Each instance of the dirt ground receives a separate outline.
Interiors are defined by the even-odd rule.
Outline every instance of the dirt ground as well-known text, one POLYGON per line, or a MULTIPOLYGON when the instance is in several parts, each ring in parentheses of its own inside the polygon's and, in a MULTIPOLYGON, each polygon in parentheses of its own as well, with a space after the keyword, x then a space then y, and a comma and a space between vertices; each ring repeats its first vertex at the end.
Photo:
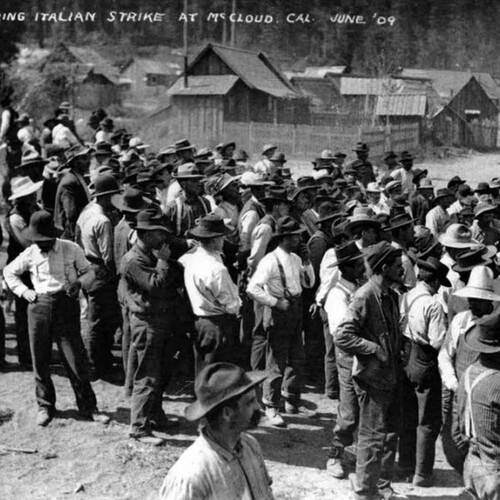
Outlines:
MULTIPOLYGON (((16 362, 12 315, 6 314, 9 325, 7 337, 7 361, 11 363, 7 372, 0 374, 0 409, 4 414, 10 409, 12 413, 0 427, 0 445, 36 451, 30 454, 0 450, 0 500, 18 500, 95 499, 99 500, 154 499, 165 475, 175 460, 197 435, 197 427, 181 418, 180 427, 173 433, 166 435, 167 445, 161 448, 148 447, 128 439, 129 403, 124 397, 120 386, 101 381, 93 384, 100 409, 113 417, 108 426, 77 420, 72 390, 61 365, 53 365, 53 379, 56 387, 58 416, 47 428, 38 428, 35 423, 36 411, 32 374, 19 368, 16 362)), ((296 417, 288 417, 289 428, 285 429, 270 428, 264 420, 254 434, 261 443, 273 481, 273 491, 277 499, 349 499, 348 480, 335 480, 326 474, 324 467, 336 412, 336 404, 323 397, 319 388, 307 385, 304 398, 317 408, 319 418, 307 420, 296 417)), ((452 175, 459 175, 475 186, 480 180, 490 180, 500 174, 500 154, 476 154, 424 163, 437 185, 442 186, 452 175)), ((463 491, 461 478, 446 464, 439 444, 435 470, 438 487, 427 489, 412 488, 409 484, 396 483, 395 488, 413 499, 450 499, 467 498, 463 491)), ((182 417, 184 406, 191 401, 188 382, 177 379, 163 402, 166 413, 182 417)), ((306 162, 291 162, 292 170, 297 174, 306 172, 306 162)))

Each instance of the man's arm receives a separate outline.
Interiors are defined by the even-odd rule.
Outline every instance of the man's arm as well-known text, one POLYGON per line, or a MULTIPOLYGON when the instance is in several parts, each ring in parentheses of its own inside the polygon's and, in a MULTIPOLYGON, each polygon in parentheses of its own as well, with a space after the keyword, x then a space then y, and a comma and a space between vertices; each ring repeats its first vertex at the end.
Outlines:
POLYGON ((215 298, 220 305, 223 306, 227 314, 231 314, 235 315, 239 312, 242 302, 239 296, 237 287, 232 280, 226 268, 222 268, 213 273, 213 280, 210 286, 210 288, 215 298))
POLYGON ((272 273, 272 261, 268 259, 263 259, 259 263, 255 272, 249 282, 247 288, 247 293, 255 300, 261 304, 271 307, 275 307, 278 302, 278 299, 269 294, 265 288, 265 286, 271 277, 272 273))
POLYGON ((259 217, 256 211, 250 210, 243 214, 240 218, 240 246, 243 251, 250 249, 251 245, 251 236, 253 231, 255 227, 259 221, 259 217))
POLYGON ((429 344, 435 349, 439 351, 444 341, 447 331, 446 318, 442 306, 436 297, 435 297, 428 311, 429 322, 428 323, 428 328, 429 344))
POLYGON ((95 228, 97 244, 99 248, 99 252, 107 268, 114 274, 116 273, 113 250, 113 227, 109 219, 102 219, 97 222, 95 228))
POLYGON ((438 357, 438 366, 443 385, 450 390, 456 392, 458 387, 458 380, 454 366, 454 362, 458 341, 458 331, 456 327, 457 322, 453 321, 450 326, 440 350, 438 357))
POLYGON ((254 228, 251 239, 252 241, 250 255, 247 260, 248 267, 250 275, 254 273, 258 264, 266 254, 267 247, 272 237, 272 227, 268 224, 262 224, 254 228))
POLYGON ((31 259, 31 253, 32 245, 26 249, 16 258, 4 268, 3 275, 7 285, 13 293, 20 297, 22 297, 24 293, 30 290, 22 281, 20 277, 22 274, 29 270, 31 259))

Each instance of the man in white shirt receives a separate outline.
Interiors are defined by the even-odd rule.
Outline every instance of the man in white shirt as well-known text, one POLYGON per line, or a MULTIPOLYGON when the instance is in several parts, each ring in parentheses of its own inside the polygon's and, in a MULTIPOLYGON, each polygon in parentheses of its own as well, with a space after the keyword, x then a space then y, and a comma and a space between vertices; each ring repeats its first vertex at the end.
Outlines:
MULTIPOLYGON (((336 478, 343 479, 345 475, 342 459, 345 447, 353 443, 358 422, 359 414, 359 407, 352 380, 352 369, 353 357, 340 348, 335 347, 335 358, 338 372, 339 402, 337 410, 337 418, 333 432, 333 437, 326 468, 329 474, 336 478)), ((362 253, 354 242, 350 242, 336 249, 337 265, 340 278, 328 294, 324 308, 328 318, 329 334, 333 343, 339 326, 343 320, 350 302, 361 281, 365 275, 365 266, 362 253)))
POLYGON ((450 216, 457 214, 457 215, 466 207, 470 207, 474 205, 477 201, 471 188, 468 184, 461 184, 458 188, 456 194, 456 201, 446 210, 450 216))
POLYGON ((266 407, 266 415, 272 425, 282 427, 286 425, 278 410, 282 394, 285 399, 285 412, 292 414, 309 414, 306 410, 300 407, 301 388, 299 383, 300 365, 304 357, 302 341, 302 307, 301 296, 303 287, 310 288, 314 285, 315 276, 306 245, 301 245, 305 230, 297 221, 290 217, 284 217, 278 220, 275 235, 278 240, 278 247, 261 260, 247 287, 247 292, 254 299, 265 306, 263 324, 267 335, 266 368, 267 376, 263 390, 263 401, 266 407), (295 252, 300 251, 300 257, 295 252))
POLYGON ((447 211, 453 202, 455 197, 447 188, 437 190, 434 201, 435 201, 435 206, 428 212, 425 220, 425 224, 431 231, 434 236, 438 238, 440 233, 445 229, 450 220, 450 216, 447 211))
POLYGON ((259 442, 245 431, 257 427, 260 417, 260 411, 255 389, 262 381, 264 377, 250 373, 246 374, 241 368, 229 363, 215 363, 206 366, 196 379, 195 384, 196 401, 187 407, 185 411, 186 418, 191 421, 203 420, 198 438, 182 455, 169 471, 162 485, 159 496, 159 500, 192 500, 196 499, 247 500, 273 500, 273 495, 270 487, 272 482, 267 470, 259 442))
POLYGON ((4 268, 4 278, 10 289, 18 296, 28 301, 28 324, 30 345, 36 386, 36 394, 38 406, 37 425, 47 426, 56 414, 55 402, 56 398, 55 391, 50 375, 50 362, 53 340, 55 339, 70 375, 69 379, 74 390, 80 415, 87 420, 97 420, 103 423, 109 422, 109 417, 97 413, 96 399, 90 383, 82 339, 80 333, 80 311, 78 297, 81 286, 88 287, 94 277, 90 264, 79 247, 75 243, 58 239, 63 231, 55 226, 51 214, 45 211, 37 211, 31 217, 29 227, 23 232, 25 237, 34 243, 4 268), (28 288, 21 280, 21 275, 29 271, 33 289, 28 288))
POLYGON ((381 198, 382 194, 382 190, 379 185, 375 182, 370 182, 365 189, 368 202, 368 206, 374 213, 376 215, 380 213, 386 213, 388 216, 390 213, 390 209, 387 204, 383 202, 381 198))
POLYGON ((238 330, 236 317, 241 307, 241 301, 236 284, 232 280, 221 258, 225 236, 231 231, 224 224, 223 220, 215 214, 209 214, 198 220, 196 227, 188 231, 190 237, 199 241, 199 245, 192 251, 185 254, 178 260, 184 266, 184 282, 195 318, 196 337, 194 341, 195 367, 198 374, 205 365, 218 361, 235 361, 238 357, 238 330))
POLYGON ((399 181, 402 183, 403 193, 410 194, 414 190, 416 186, 413 182, 413 172, 412 170, 414 157, 407 151, 401 152, 400 161, 402 167, 398 169, 393 170, 390 174, 394 179, 399 181))
POLYGON ((66 149, 79 145, 81 143, 64 121, 68 118, 64 115, 59 118, 59 122, 52 130, 52 143, 57 146, 66 149))
POLYGON ((252 170, 257 173, 262 174, 269 176, 276 173, 276 168, 273 164, 270 159, 273 155, 277 149, 277 146, 270 144, 265 144, 262 151, 262 159, 255 164, 252 170))

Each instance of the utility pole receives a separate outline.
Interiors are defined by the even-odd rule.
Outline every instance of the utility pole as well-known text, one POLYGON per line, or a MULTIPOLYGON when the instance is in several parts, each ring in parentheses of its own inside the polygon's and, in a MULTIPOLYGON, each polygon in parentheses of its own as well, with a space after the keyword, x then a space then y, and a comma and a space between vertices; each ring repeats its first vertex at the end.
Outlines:
MULTIPOLYGON (((233 47, 235 46, 235 32, 236 24, 235 22, 231 22, 230 27, 230 46, 233 47)), ((238 0, 232 0, 232 6, 231 10, 233 15, 233 19, 236 15, 236 1, 238 0)))
MULTIPOLYGON (((184 85, 184 88, 188 88, 188 72, 187 74, 188 67, 188 24, 187 19, 184 23, 183 30, 184 54, 184 77, 183 81, 184 85)), ((187 17, 188 9, 188 0, 184 0, 184 12, 187 17)))

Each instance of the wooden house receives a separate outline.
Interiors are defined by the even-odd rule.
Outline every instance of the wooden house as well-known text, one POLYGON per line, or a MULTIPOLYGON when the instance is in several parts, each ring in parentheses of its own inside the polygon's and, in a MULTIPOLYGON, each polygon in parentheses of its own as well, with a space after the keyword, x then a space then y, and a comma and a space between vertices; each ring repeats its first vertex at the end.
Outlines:
POLYGON ((488 95, 484 88, 473 75, 469 80, 432 118, 433 133, 438 140, 444 144, 474 148, 487 149, 496 147, 497 143, 499 110, 493 99, 488 95))
POLYGON ((188 67, 186 88, 183 75, 168 89, 172 116, 176 116, 180 136, 181 132, 195 140, 198 136, 203 143, 213 144, 221 139, 223 124, 229 122, 246 122, 287 123, 294 124, 310 122, 309 100, 298 91, 280 70, 274 66, 265 54, 209 43, 195 57, 188 67))
POLYGON ((68 97, 76 107, 84 109, 94 109, 98 107, 104 107, 120 102, 120 97, 117 86, 118 80, 118 70, 108 61, 94 50, 87 47, 76 47, 61 42, 51 51, 42 64, 42 70, 48 65, 69 65, 69 72, 65 75, 68 79, 72 88, 72 94, 68 97))

